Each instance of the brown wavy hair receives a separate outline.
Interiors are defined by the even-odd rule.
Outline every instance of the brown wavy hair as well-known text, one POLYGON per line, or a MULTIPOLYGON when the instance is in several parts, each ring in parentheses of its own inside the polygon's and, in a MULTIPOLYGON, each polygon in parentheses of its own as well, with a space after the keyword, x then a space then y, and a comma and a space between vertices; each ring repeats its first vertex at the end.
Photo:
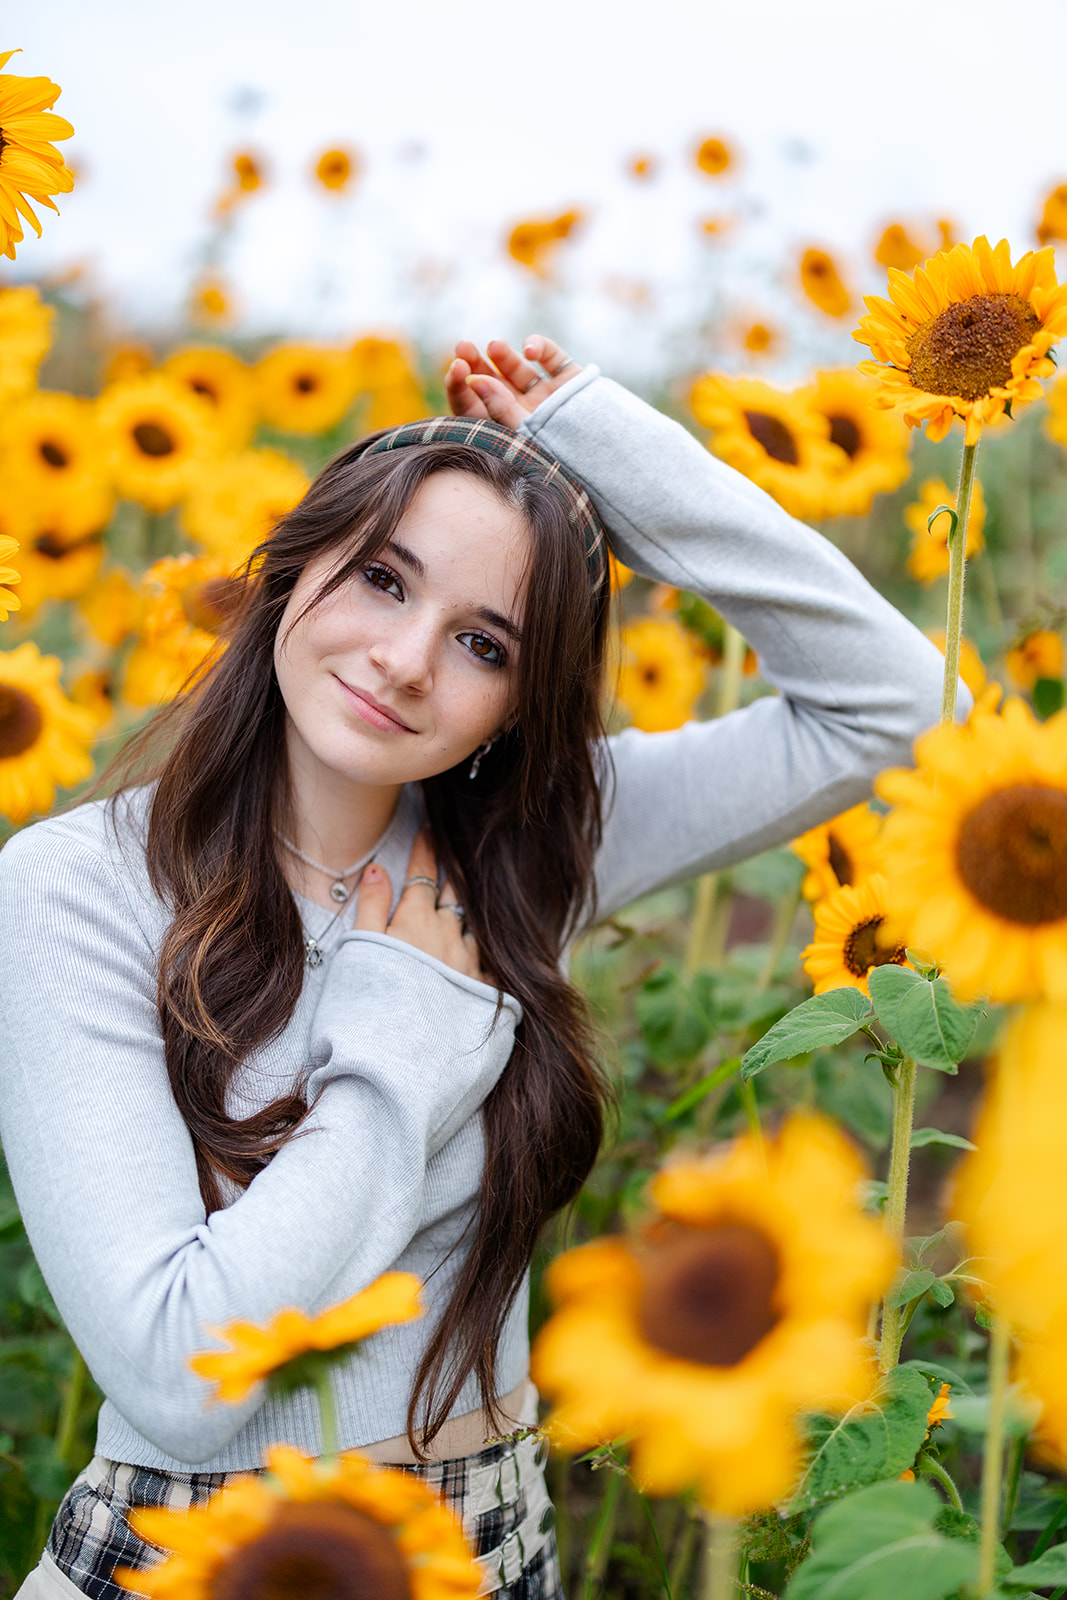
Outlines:
POLYGON ((160 711, 120 758, 119 792, 135 781, 155 781, 146 860, 154 889, 174 909, 159 963, 158 1002, 171 1089, 194 1140, 201 1192, 208 1213, 223 1204, 222 1178, 245 1187, 298 1128, 309 1107, 300 1085, 250 1117, 233 1119, 226 1111, 227 1086, 244 1057, 283 1031, 302 991, 305 955, 300 917, 277 857, 273 830, 286 827, 289 802, 284 705, 272 662, 276 635, 295 583, 309 560, 336 549, 339 560, 301 616, 356 574, 387 543, 416 492, 431 474, 452 469, 472 474, 523 516, 531 533, 514 719, 470 782, 467 761, 421 782, 436 852, 465 906, 486 967, 524 1008, 510 1062, 484 1103, 485 1162, 466 1258, 416 1374, 408 1415, 408 1437, 419 1455, 438 1432, 472 1372, 495 1426, 495 1360, 501 1332, 545 1222, 575 1198, 598 1153, 608 1095, 583 1001, 560 971, 563 946, 594 903, 593 864, 602 826, 596 753, 603 733, 599 706, 609 596, 606 583, 591 581, 581 535, 570 525, 562 490, 472 446, 444 442, 363 456, 375 434, 335 457, 252 557, 242 575, 208 598, 225 616, 226 647, 188 691, 160 711))

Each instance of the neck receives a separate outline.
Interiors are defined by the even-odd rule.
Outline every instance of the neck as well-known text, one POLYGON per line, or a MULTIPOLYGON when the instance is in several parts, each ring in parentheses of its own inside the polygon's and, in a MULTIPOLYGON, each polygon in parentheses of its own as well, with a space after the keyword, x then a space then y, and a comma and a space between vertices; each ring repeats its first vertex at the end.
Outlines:
POLYGON ((290 794, 288 838, 304 853, 332 871, 338 872, 367 853, 386 830, 395 811, 402 787, 361 784, 322 766, 290 730, 287 742, 290 794))

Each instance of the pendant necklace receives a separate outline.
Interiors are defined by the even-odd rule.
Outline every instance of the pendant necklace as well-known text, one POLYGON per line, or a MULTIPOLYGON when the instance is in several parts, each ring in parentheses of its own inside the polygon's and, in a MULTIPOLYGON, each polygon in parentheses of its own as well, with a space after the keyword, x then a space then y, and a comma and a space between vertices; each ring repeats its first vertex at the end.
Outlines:
POLYGON ((333 880, 330 889, 331 898, 338 904, 338 909, 317 937, 309 936, 305 939, 306 964, 311 968, 321 967, 324 957, 321 942, 337 920, 358 884, 349 889, 344 881, 359 873, 360 877, 367 866, 373 862, 392 834, 399 812, 399 807, 390 825, 369 852, 347 868, 337 872, 309 857, 287 838, 275 829, 275 834, 281 844, 303 863, 333 880))

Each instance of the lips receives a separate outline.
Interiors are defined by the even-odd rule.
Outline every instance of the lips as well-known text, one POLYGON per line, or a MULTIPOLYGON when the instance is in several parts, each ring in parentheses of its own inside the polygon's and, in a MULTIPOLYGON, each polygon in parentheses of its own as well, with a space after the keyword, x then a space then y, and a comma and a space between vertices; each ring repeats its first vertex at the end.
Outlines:
POLYGON ((416 732, 393 711, 365 690, 354 688, 338 678, 337 680, 353 708, 363 720, 384 731, 395 731, 416 732))

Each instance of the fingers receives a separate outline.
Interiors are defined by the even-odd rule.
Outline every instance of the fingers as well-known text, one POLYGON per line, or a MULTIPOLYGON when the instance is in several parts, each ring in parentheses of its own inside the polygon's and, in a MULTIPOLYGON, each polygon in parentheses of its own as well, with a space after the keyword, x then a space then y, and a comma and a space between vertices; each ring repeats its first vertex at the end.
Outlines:
POLYGON ((382 867, 372 863, 365 870, 360 883, 354 929, 386 933, 392 898, 392 889, 389 877, 382 867))
POLYGON ((500 379, 473 375, 468 380, 468 387, 472 389, 483 405, 485 414, 493 420, 511 429, 517 429, 533 407, 528 404, 520 404, 514 396, 513 390, 500 379))
MULTIPOLYGON (((423 829, 415 837, 409 859, 405 882, 415 877, 427 877, 437 884, 437 861, 429 834, 423 829)), ((430 893, 427 887, 424 892, 430 893)))
POLYGON ((535 385, 544 383, 544 376, 537 369, 521 356, 505 340, 491 340, 487 347, 487 351, 499 372, 515 391, 517 395, 526 395, 535 385))
POLYGON ((524 353, 529 360, 538 362, 547 373, 550 385, 558 386, 557 380, 566 381, 577 374, 581 369, 580 364, 572 359, 556 342, 544 336, 534 335, 526 340, 523 347, 524 353))
POLYGON ((452 362, 445 376, 445 387, 447 400, 451 410, 455 416, 483 419, 489 416, 485 406, 468 383, 471 372, 470 366, 465 360, 458 358, 452 362))

